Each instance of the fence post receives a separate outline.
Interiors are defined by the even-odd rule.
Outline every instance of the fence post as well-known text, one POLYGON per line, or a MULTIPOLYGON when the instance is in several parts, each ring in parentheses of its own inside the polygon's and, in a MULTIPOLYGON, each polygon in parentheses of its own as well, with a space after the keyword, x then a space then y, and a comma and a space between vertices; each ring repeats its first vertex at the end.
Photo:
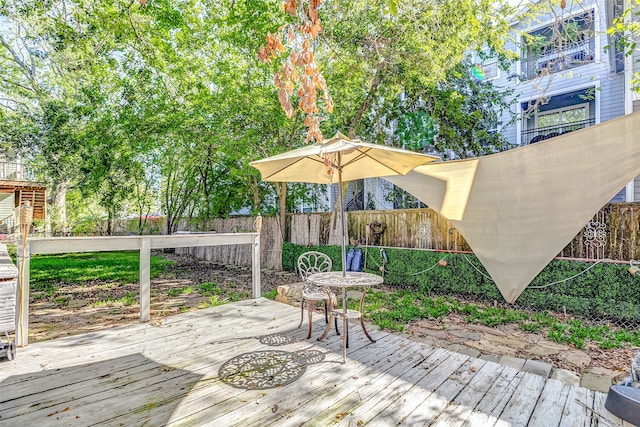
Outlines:
POLYGON ((261 285, 260 281, 261 277, 260 256, 261 251, 260 244, 260 235, 262 227, 262 218, 259 214, 255 220, 253 225, 256 232, 253 245, 252 258, 252 297, 256 299, 261 297, 261 285))
POLYGON ((253 299, 261 297, 261 281, 260 252, 260 234, 258 233, 255 237, 253 248, 252 259, 252 295, 253 299))
POLYGON ((139 273, 140 289, 140 321, 143 322, 150 320, 150 250, 151 246, 149 237, 140 237, 140 269, 139 273))
POLYGON ((29 306, 29 283, 30 261, 30 244, 28 240, 23 248, 22 242, 18 239, 17 249, 18 271, 18 283, 17 308, 16 313, 17 319, 17 329, 15 332, 16 344, 19 348, 28 345, 28 328, 29 306))

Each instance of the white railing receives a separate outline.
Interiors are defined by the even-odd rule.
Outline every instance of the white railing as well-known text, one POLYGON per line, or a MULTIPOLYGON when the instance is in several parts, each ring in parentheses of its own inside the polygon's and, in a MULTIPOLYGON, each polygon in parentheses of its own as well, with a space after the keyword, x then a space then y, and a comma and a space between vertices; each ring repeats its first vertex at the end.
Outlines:
POLYGON ((21 346, 28 345, 29 284, 29 274, 30 256, 36 254, 43 254, 89 252, 131 250, 140 250, 139 280, 140 284, 140 321, 144 322, 150 320, 150 249, 249 244, 253 245, 252 258, 252 297, 257 299, 261 297, 260 274, 260 223, 256 222, 256 232, 246 233, 234 233, 137 236, 85 237, 72 237, 38 238, 28 239, 24 249, 20 240, 18 244, 18 297, 21 303, 18 307, 16 337, 16 345, 21 346))

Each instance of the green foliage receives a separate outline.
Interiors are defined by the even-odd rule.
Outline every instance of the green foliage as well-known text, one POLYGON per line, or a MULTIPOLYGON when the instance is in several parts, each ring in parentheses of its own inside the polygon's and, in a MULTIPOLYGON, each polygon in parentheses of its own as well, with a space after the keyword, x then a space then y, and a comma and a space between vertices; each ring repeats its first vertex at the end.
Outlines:
MULTIPOLYGON (((224 217, 240 207, 284 215, 286 204, 265 204, 264 200, 278 200, 277 194, 286 195, 286 186, 264 183, 247 162, 302 145, 304 116, 286 117, 281 109, 273 82, 275 65, 258 63, 257 54, 267 32, 273 33, 290 19, 279 0, 235 1, 153 0, 143 7, 137 2, 102 2, 75 0, 65 3, 65 13, 60 13, 58 3, 18 0, 1 5, 0 87, 4 100, 0 109, 0 142, 35 163, 40 180, 48 183, 57 208, 52 210, 55 231, 69 226, 62 208, 67 191, 77 191, 82 197, 75 200, 100 208, 83 219, 106 218, 111 221, 130 212, 141 217, 160 206, 167 217, 167 231, 174 231, 179 217, 198 218, 224 217)), ((320 12, 324 30, 314 50, 336 104, 334 115, 322 118, 323 132, 332 134, 337 129, 380 143, 386 138, 380 127, 401 93, 415 94, 415 101, 423 89, 443 81, 452 64, 459 64, 465 52, 485 44, 499 51, 508 28, 509 12, 492 0, 421 2, 334 0, 323 2, 320 12)), ((289 199, 289 207, 296 206, 296 198, 312 197, 299 190, 289 199)), ((144 224, 138 223, 137 232, 145 231, 144 224)), ((114 232, 110 221, 105 233, 114 232)))
POLYGON ((532 315, 525 311, 501 308, 472 303, 463 303, 451 298, 437 297, 428 297, 421 293, 400 290, 391 292, 373 292, 367 297, 365 313, 373 323, 390 330, 403 331, 408 323, 421 319, 432 319, 441 320, 451 313, 461 314, 467 322, 478 323, 491 327, 503 324, 517 324, 520 329, 533 333, 542 333, 546 330, 549 338, 559 343, 572 344, 575 348, 583 349, 587 341, 594 343, 604 349, 640 345, 640 332, 620 329, 612 332, 608 326, 587 325, 578 320, 562 321, 545 313, 532 315))
MULTIPOLYGON (((78 253, 66 254, 33 256, 30 261, 30 282, 32 289, 49 293, 60 283, 79 283, 97 281, 115 282, 121 284, 139 282, 139 252, 135 251, 115 252, 78 253)), ((150 272, 151 278, 158 277, 164 270, 166 266, 174 263, 159 256, 152 255, 150 259, 150 272)))
POLYGON ((17 245, 14 243, 7 243, 6 245, 8 256, 14 260, 14 263, 17 259, 17 245))
POLYGON ((223 287, 218 284, 210 282, 199 284, 198 289, 198 293, 209 298, 205 304, 207 306, 213 306, 211 301, 234 302, 244 300, 251 298, 251 293, 244 291, 236 291, 237 285, 230 283, 223 287))
POLYGON ((468 304, 460 311, 467 316, 465 316, 465 320, 474 323, 480 323, 492 327, 502 324, 517 323, 529 319, 529 315, 521 311, 494 307, 483 307, 473 304, 468 304))
POLYGON ((433 145, 436 133, 435 128, 434 119, 424 111, 419 111, 415 112, 409 112, 403 115, 398 122, 398 127, 396 133, 402 145, 411 150, 416 151, 423 151, 429 145, 433 145))
POLYGON ((137 300, 137 295, 131 292, 127 292, 123 297, 119 298, 108 298, 95 302, 90 305, 92 307, 98 307, 118 305, 131 306, 135 304, 137 300))
POLYGON ((172 298, 184 294, 190 294, 194 292, 194 290, 193 286, 188 286, 186 287, 169 289, 167 292, 167 296, 172 298))
MULTIPOLYGON (((554 260, 540 273, 516 301, 513 307, 523 307, 544 311, 562 312, 585 317, 610 319, 615 322, 636 324, 640 322, 640 295, 637 291, 637 279, 628 273, 626 265, 600 263, 596 265, 574 261, 554 260), (537 289, 535 289, 573 276, 577 276, 568 281, 537 289)), ((463 254, 446 254, 447 266, 442 268, 436 264, 446 255, 438 252, 395 248, 385 248, 388 261, 384 266, 385 272, 384 278, 386 286, 392 289, 409 289, 429 295, 434 294, 455 296, 489 302, 504 301, 499 291, 475 256, 463 254)), ((329 255, 334 262, 334 270, 340 270, 340 246, 307 247, 285 243, 283 247, 283 267, 293 269, 298 256, 306 250, 317 250, 329 255)), ((362 248, 366 266, 365 271, 380 274, 379 267, 383 265, 379 247, 362 248)))
POLYGON ((276 300, 275 299, 277 295, 277 289, 271 289, 271 290, 262 294, 262 297, 272 300, 276 300))
POLYGON ((229 302, 233 302, 226 298, 221 298, 221 297, 217 295, 213 295, 208 298, 202 305, 202 307, 212 307, 219 306, 225 304, 229 302))
POLYGON ((222 289, 218 286, 220 285, 209 282, 206 282, 199 285, 198 290, 199 293, 205 296, 219 295, 222 294, 222 289))

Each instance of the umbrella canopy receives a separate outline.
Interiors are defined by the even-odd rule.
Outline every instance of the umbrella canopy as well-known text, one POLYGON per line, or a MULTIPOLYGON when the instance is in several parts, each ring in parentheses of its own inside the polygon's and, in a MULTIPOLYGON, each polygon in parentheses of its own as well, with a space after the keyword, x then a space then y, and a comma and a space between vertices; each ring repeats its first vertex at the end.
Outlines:
MULTIPOLYGON (((367 178, 397 175, 404 175, 419 165, 424 165, 440 158, 382 145, 365 143, 357 139, 352 140, 338 132, 334 137, 326 140, 319 144, 315 144, 292 150, 282 154, 251 162, 250 165, 259 170, 264 181, 279 182, 292 182, 326 184, 335 183, 334 170, 338 173, 338 182, 341 187, 341 182, 367 178)), ((342 271, 346 272, 345 257, 346 237, 344 219, 341 221, 342 233, 342 271)), ((340 207, 343 208, 342 193, 340 189, 340 207)))
POLYGON ((342 181, 348 181, 367 178, 397 175, 403 175, 416 167, 439 159, 439 158, 383 145, 366 143, 359 140, 352 140, 338 132, 334 137, 326 140, 319 144, 308 145, 282 154, 251 162, 250 165, 259 170, 264 181, 279 182, 292 182, 328 184, 337 182, 334 176, 328 172, 330 167, 342 174, 342 181))

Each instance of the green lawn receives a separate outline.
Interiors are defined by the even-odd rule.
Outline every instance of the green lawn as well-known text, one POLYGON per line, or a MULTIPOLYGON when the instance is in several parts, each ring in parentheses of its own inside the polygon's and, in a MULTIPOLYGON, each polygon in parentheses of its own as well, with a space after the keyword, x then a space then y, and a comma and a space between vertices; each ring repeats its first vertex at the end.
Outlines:
MULTIPOLYGON (((32 256, 30 264, 30 281, 32 289, 36 290, 40 288, 63 282, 68 283, 78 283, 94 281, 102 281, 120 284, 138 282, 139 278, 139 251, 134 251, 114 252, 79 253, 32 256)), ((151 279, 157 277, 164 271, 165 266, 174 263, 159 256, 152 255, 150 259, 151 279)))

